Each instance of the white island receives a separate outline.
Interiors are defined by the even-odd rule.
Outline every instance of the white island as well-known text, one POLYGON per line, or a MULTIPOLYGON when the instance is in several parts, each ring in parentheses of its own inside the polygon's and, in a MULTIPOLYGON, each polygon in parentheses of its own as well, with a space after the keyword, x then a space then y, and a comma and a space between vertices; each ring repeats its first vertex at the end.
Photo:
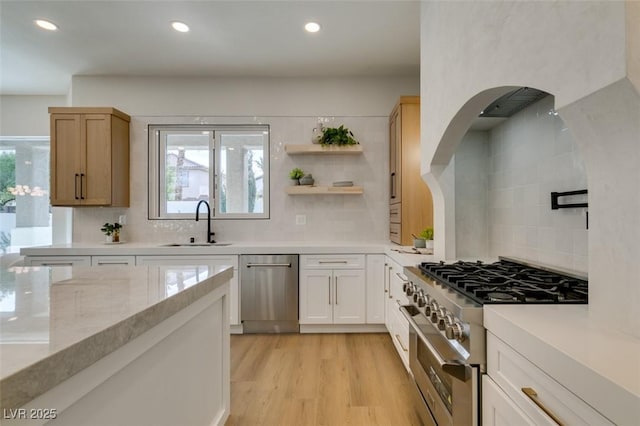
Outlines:
POLYGON ((224 424, 229 414, 230 399, 229 358, 229 281, 233 275, 233 268, 202 265, 163 265, 132 267, 20 267, 0 271, 0 419, 2 424, 97 425, 203 425, 224 424))

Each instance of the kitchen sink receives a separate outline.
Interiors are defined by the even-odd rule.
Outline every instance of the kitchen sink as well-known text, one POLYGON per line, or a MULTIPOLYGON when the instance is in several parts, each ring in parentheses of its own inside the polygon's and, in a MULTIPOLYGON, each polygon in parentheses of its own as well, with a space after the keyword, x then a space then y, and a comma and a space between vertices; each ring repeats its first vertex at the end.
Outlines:
POLYGON ((224 242, 221 242, 217 243, 175 243, 163 244, 160 246, 167 247, 213 247, 228 246, 232 244, 233 243, 224 242))

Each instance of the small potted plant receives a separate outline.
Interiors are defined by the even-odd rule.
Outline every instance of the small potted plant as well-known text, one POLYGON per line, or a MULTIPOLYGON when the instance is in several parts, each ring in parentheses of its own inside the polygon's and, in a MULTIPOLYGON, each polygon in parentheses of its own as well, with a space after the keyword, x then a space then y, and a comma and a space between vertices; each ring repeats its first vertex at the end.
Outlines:
POLYGON ((120 231, 123 226, 119 223, 105 223, 101 229, 101 230, 106 236, 106 241, 112 243, 116 243, 120 242, 120 231))
POLYGON ((427 227, 429 228, 425 228, 420 234, 420 237, 424 239, 425 241, 425 247, 428 249, 433 249, 434 247, 433 239, 434 237, 434 232, 432 227, 427 227))
POLYGON ((294 168, 289 172, 289 176, 292 181, 293 186, 294 185, 298 185, 300 184, 299 179, 303 177, 304 176, 304 172, 302 169, 298 168, 294 168))
POLYGON ((346 145, 355 145, 360 143, 354 138, 353 133, 347 128, 342 125, 340 127, 336 128, 327 127, 322 129, 322 135, 319 140, 320 144, 324 146, 331 145, 345 146, 346 145))

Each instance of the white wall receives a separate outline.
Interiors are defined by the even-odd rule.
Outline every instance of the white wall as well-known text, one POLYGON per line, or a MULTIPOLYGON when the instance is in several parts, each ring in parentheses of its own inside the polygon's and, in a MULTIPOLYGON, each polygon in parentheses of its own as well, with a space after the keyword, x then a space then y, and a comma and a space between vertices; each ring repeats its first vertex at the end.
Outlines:
POLYGON ((469 131, 459 145, 452 162, 455 162, 455 227, 456 257, 466 259, 484 259, 489 258, 489 190, 490 155, 490 144, 489 131, 469 131))
MULTIPOLYGON (((528 86, 544 90, 556 96, 556 106, 579 147, 585 161, 589 187, 590 220, 589 239, 590 312, 605 325, 613 325, 635 336, 640 336, 640 316, 635 312, 640 301, 640 244, 640 192, 637 188, 640 181, 640 98, 637 85, 640 71, 637 46, 639 7, 635 2, 594 1, 590 2, 423 2, 421 12, 421 94, 423 101, 421 122, 422 126, 423 168, 427 180, 437 181, 437 174, 450 159, 472 120, 485 105, 514 86, 528 86)), ((446 206, 435 196, 435 227, 446 228, 446 206)), ((436 249, 443 253, 447 250, 436 239, 436 249)))
POLYGON ((130 115, 160 116, 188 115, 193 116, 388 116, 399 96, 417 94, 420 90, 418 77, 355 78, 180 78, 156 77, 116 77, 74 76, 72 80, 72 106, 108 105, 121 109, 130 115))
MULTIPOLYGON (((571 134, 559 116, 549 114, 553 107, 553 97, 549 96, 513 116, 503 123, 486 132, 471 131, 466 134, 455 154, 456 171, 455 198, 456 221, 455 226, 457 256, 466 258, 512 256, 587 273, 587 235, 585 209, 567 209, 551 210, 550 193, 587 189, 586 173, 584 163, 571 134)), ((586 202, 586 196, 562 197, 560 204, 586 202)))
POLYGON ((67 96, 35 96, 2 95, 0 98, 0 136, 49 136, 50 131, 49 120, 48 107, 53 106, 65 106, 67 101, 67 96))
POLYGON ((79 208, 74 210, 74 242, 97 242, 103 239, 99 229, 104 222, 117 220, 120 214, 128 214, 123 238, 129 241, 150 241, 154 242, 187 241, 190 235, 202 239, 207 225, 190 220, 174 221, 149 221, 147 207, 147 126, 152 123, 265 123, 271 125, 271 220, 215 220, 213 226, 217 240, 244 241, 266 240, 289 241, 386 241, 388 234, 387 178, 388 158, 388 115, 399 96, 416 94, 419 90, 418 78, 335 79, 221 79, 86 77, 73 77, 73 106, 104 105, 114 106, 131 115, 131 205, 129 209, 105 208, 79 208), (291 156, 284 153, 284 144, 310 143, 312 129, 316 125, 319 116, 336 125, 343 124, 351 129, 363 146, 364 154, 356 156, 291 156), (318 185, 326 185, 338 180, 351 180, 364 187, 364 195, 350 196, 287 196, 284 188, 290 184, 288 173, 295 166, 313 174, 318 185), (296 225, 295 215, 306 215, 307 225, 296 225))

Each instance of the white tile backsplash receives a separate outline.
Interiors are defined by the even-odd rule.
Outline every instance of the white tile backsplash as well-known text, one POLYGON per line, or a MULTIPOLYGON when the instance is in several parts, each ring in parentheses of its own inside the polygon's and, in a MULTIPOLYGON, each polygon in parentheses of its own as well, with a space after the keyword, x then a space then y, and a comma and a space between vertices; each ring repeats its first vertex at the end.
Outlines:
MULTIPOLYGON (((469 132, 460 144, 454 158, 456 165, 456 249, 458 257, 515 256, 587 272, 587 234, 584 209, 570 209, 550 210, 550 193, 583 189, 587 187, 585 168, 574 141, 559 116, 547 114, 554 104, 553 97, 549 96, 515 115, 489 132, 469 132), (475 241, 482 238, 488 239, 487 251, 483 251, 475 241), (481 197, 469 197, 472 192, 481 197)), ((573 197, 560 200, 564 203, 585 201, 583 197, 573 197)))
POLYGON ((183 124, 198 121, 227 124, 268 123, 271 129, 270 148, 271 185, 270 190, 270 220, 213 220, 212 227, 218 241, 255 241, 264 240, 287 241, 386 241, 388 234, 388 172, 388 116, 357 117, 353 116, 324 117, 326 127, 343 124, 351 130, 363 146, 363 155, 287 155, 283 145, 311 143, 311 133, 319 117, 197 117, 154 117, 138 116, 131 119, 131 208, 79 208, 74 210, 74 242, 97 242, 103 240, 99 228, 105 222, 117 221, 119 214, 126 214, 129 222, 124 228, 123 239, 130 241, 156 242, 187 241, 192 236, 203 240, 206 227, 205 221, 197 223, 193 220, 148 220, 147 129, 148 124, 183 124), (288 172, 295 166, 314 176, 317 185, 329 185, 338 180, 351 180, 364 187, 364 195, 289 196, 284 191, 290 183, 288 172), (299 213, 307 216, 307 225, 296 225, 295 218, 299 213))

